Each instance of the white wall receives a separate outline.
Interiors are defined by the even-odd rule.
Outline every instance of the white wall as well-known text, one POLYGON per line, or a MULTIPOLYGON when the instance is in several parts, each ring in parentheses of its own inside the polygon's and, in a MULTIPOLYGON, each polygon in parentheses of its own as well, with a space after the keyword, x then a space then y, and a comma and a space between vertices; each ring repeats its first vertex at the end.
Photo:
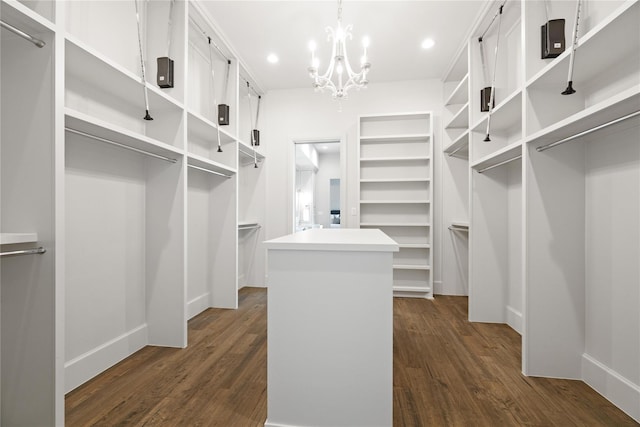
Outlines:
MULTIPOLYGON (((342 112, 338 112, 338 103, 325 93, 315 93, 311 87, 299 89, 270 91, 263 99, 264 129, 262 137, 268 160, 267 183, 267 239, 275 238, 289 233, 292 214, 291 210, 293 170, 293 140, 308 140, 346 137, 347 148, 346 153, 347 174, 346 179, 346 206, 343 206, 342 224, 346 227, 353 227, 356 217, 351 215, 351 209, 358 209, 357 160, 357 135, 358 115, 431 110, 434 115, 434 153, 441 153, 441 134, 442 84, 439 79, 381 83, 371 83, 367 89, 349 93, 350 98, 342 103, 342 112)), ((441 218, 441 195, 439 178, 435 178, 435 190, 434 277, 436 283, 440 280, 440 244, 442 235, 441 218)), ((439 177, 441 155, 435 155, 434 177, 439 177)), ((371 80, 375 82, 375 75, 372 71, 371 80)))
MULTIPOLYGON (((640 147, 638 143, 639 128, 637 126, 611 135, 604 135, 589 144, 586 151, 586 334, 586 353, 591 357, 634 384, 640 390, 640 193, 640 147)), ((638 410, 635 416, 640 416, 640 406, 638 410)))
POLYGON ((315 184, 315 222, 324 226, 323 227, 328 228, 331 222, 330 209, 330 179, 340 178, 340 157, 338 153, 326 153, 328 154, 319 153, 318 161, 319 167, 316 177, 315 184))

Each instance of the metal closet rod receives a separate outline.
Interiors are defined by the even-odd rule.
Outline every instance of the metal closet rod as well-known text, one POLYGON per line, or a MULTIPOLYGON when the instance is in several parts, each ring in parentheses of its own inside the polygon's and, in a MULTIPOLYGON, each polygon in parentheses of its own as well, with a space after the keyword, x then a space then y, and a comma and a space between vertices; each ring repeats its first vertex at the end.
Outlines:
POLYGON ((198 29, 216 49, 223 58, 229 63, 230 63, 231 59, 227 57, 223 50, 218 46, 212 38, 208 35, 206 31, 203 30, 193 17, 189 16, 189 21, 193 23, 198 29))
POLYGON ((24 255, 39 254, 43 254, 46 252, 46 248, 40 247, 38 248, 21 250, 5 252, 0 252, 0 256, 7 256, 24 255))
POLYGON ((9 24, 5 22, 0 20, 1 27, 6 29, 32 43, 39 48, 43 48, 46 44, 44 41, 28 34, 9 24))
POLYGON ((503 165, 513 161, 516 160, 521 159, 521 157, 523 156, 519 155, 517 156, 490 166, 479 170, 476 172, 481 173, 503 165))
POLYGON ((117 142, 104 138, 100 137, 74 129, 68 127, 64 127, 66 131, 90 138, 98 141, 103 142, 145 155, 167 161, 171 163, 176 163, 178 159, 171 158, 136 148, 117 142))
POLYGON ((257 229, 261 228, 261 225, 259 224, 254 224, 256 225, 238 226, 238 230, 242 230, 257 229))
POLYGON ((594 127, 576 134, 557 141, 543 146, 537 147, 535 151, 541 152, 562 144, 563 144, 572 140, 591 133, 601 129, 634 117, 640 114, 640 110, 619 118, 594 127))
POLYGON ((451 224, 448 228, 449 230, 454 231, 467 232, 469 231, 468 227, 464 227, 452 225, 451 224))
POLYGON ((455 155, 456 153, 464 148, 464 145, 462 145, 456 149, 447 155, 450 157, 456 157, 455 155))
POLYGON ((229 179, 233 176, 228 175, 215 171, 207 169, 193 165, 189 164, 188 167, 205 172, 216 175, 224 177, 228 179, 229 179))

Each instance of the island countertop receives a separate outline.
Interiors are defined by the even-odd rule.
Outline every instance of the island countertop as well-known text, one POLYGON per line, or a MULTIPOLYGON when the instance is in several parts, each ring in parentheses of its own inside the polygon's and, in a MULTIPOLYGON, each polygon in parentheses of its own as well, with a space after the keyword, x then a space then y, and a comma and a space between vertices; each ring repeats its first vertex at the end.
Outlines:
POLYGON ((378 229, 310 229, 263 242, 265 247, 270 250, 306 250, 347 251, 390 252, 395 252, 399 251, 399 246, 395 241, 378 229))

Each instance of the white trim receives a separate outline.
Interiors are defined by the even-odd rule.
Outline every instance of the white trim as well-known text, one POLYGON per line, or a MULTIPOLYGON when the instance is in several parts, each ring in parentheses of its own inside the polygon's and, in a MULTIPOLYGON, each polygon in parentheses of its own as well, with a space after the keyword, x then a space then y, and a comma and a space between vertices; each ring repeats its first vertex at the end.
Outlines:
POLYGON ((147 324, 143 324, 87 352, 65 363, 64 367, 65 371, 65 393, 67 393, 131 355, 144 347, 148 344, 147 324))
POLYGON ((640 423, 640 385, 634 383, 600 362, 585 352, 582 356, 582 373, 583 381, 608 400, 635 420, 640 423))
POLYGON ((514 329, 518 334, 522 335, 522 329, 523 319, 522 312, 515 309, 507 304, 507 325, 514 329))
POLYGON ((187 320, 191 319, 205 310, 210 307, 210 293, 208 292, 201 295, 187 302, 187 320))

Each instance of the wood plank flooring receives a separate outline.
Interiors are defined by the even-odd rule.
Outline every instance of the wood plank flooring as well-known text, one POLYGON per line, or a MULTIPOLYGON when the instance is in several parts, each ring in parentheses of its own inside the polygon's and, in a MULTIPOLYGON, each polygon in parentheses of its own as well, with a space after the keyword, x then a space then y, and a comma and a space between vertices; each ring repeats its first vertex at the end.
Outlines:
MULTIPOLYGON (((394 299, 394 426, 628 426, 639 425, 582 382, 523 377, 520 372, 520 336, 505 325, 467 323, 467 297, 438 297, 432 301, 416 299, 394 299)), ((66 395, 66 426, 211 426, 242 427, 263 426, 266 416, 266 289, 246 288, 240 291, 240 308, 236 310, 209 309, 189 322, 189 346, 185 349, 147 347, 66 395)))

